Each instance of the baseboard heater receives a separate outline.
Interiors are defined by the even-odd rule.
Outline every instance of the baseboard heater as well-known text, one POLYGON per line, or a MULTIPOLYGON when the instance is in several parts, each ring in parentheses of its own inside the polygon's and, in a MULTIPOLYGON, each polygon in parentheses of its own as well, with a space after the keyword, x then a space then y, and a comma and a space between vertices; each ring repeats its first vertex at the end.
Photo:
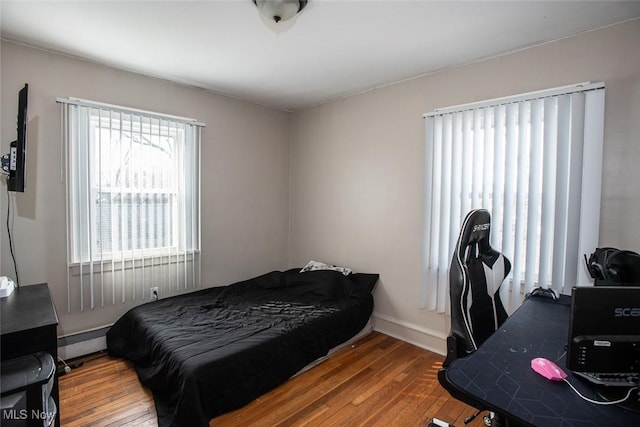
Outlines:
POLYGON ((67 335, 59 337, 57 341, 58 347, 58 356, 64 360, 68 360, 105 350, 107 349, 106 340, 106 334, 111 326, 109 325, 89 330, 67 335))

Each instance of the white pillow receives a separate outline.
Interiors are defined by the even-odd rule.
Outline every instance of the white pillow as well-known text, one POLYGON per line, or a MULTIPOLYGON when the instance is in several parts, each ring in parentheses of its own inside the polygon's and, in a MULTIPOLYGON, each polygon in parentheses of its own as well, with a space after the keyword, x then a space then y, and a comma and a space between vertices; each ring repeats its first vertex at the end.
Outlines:
POLYGON ((346 276, 352 273, 352 269, 345 267, 340 267, 324 263, 311 260, 305 266, 305 267, 300 270, 300 273, 311 271, 322 270, 330 270, 337 271, 341 273, 346 276))

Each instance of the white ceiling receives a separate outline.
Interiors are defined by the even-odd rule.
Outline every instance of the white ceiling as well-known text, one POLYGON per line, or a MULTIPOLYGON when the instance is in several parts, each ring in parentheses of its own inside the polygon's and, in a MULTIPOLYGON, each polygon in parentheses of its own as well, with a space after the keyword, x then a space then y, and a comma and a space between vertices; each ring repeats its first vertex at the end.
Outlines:
POLYGON ((187 84, 284 110, 295 110, 406 79, 569 36, 640 16, 640 1, 551 1, 309 0, 308 6, 293 20, 275 25, 260 18, 252 0, 164 1, 0 1, 0 21, 2 38, 80 57, 112 66, 187 84))

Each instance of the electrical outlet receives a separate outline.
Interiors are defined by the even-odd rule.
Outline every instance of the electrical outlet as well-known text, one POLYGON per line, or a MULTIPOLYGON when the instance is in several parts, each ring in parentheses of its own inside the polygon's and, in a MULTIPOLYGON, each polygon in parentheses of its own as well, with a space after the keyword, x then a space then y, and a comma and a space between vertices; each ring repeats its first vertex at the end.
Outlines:
POLYGON ((159 299, 159 288, 157 287, 152 287, 151 286, 150 291, 151 300, 155 300, 159 299))

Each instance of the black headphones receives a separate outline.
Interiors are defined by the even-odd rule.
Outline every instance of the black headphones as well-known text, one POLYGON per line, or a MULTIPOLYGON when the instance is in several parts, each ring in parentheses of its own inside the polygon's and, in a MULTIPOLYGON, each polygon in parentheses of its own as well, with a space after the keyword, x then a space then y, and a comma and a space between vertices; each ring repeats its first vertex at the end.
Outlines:
POLYGON ((618 249, 609 247, 602 248, 597 248, 590 256, 587 261, 586 253, 584 256, 588 271, 593 279, 601 280, 605 279, 606 275, 608 260, 613 253, 618 251, 618 249))
POLYGON ((637 259, 640 264, 640 254, 629 250, 621 250, 609 247, 605 247, 603 248, 597 248, 595 252, 591 254, 588 261, 585 254, 585 261, 591 277, 597 280, 605 280, 615 282, 620 282, 625 280, 625 278, 620 276, 620 271, 617 265, 613 263, 614 260, 623 256, 628 256, 637 259))

